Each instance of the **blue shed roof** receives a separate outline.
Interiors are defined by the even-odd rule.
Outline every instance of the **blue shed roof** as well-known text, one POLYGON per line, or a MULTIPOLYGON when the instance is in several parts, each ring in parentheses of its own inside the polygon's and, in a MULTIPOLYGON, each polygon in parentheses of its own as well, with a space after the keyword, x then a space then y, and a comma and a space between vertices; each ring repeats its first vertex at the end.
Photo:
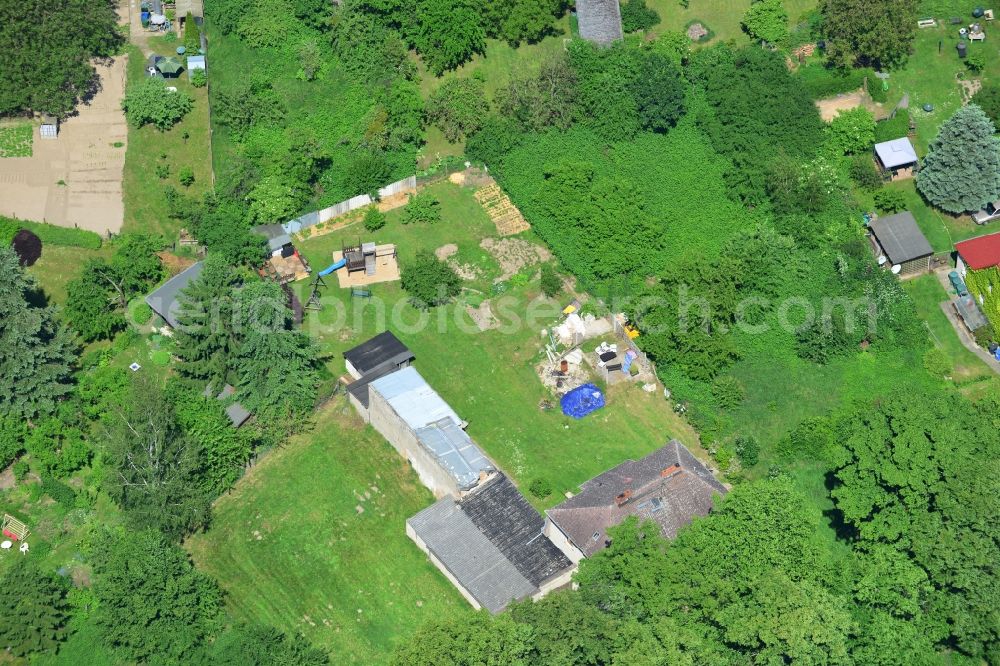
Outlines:
POLYGON ((439 396, 413 367, 408 367, 373 381, 369 386, 370 390, 374 391, 381 395, 408 425, 415 431, 447 418, 452 418, 457 425, 462 422, 455 411, 439 396))
POLYGON ((441 466, 454 478, 461 489, 466 490, 473 488, 479 482, 481 473, 494 471, 494 467, 484 454, 468 435, 452 418, 445 418, 438 422, 417 430, 416 434, 419 441, 435 458, 441 466))

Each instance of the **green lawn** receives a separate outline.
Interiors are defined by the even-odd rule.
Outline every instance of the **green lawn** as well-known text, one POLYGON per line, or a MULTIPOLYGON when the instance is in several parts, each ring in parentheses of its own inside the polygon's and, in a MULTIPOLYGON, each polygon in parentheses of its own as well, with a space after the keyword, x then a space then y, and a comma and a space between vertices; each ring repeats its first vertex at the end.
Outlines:
MULTIPOLYGON (((688 8, 683 7, 679 0, 647 0, 647 5, 659 13, 661 22, 650 31, 656 35, 668 30, 683 32, 692 21, 698 20, 715 33, 712 43, 734 39, 741 43, 747 43, 748 39, 741 26, 742 18, 751 5, 751 0, 690 0, 688 8)), ((803 15, 816 7, 816 0, 786 0, 783 4, 789 16, 789 23, 793 26, 800 22, 803 15)))
POLYGON ((91 259, 110 257, 110 248, 106 245, 99 250, 90 250, 76 247, 58 246, 47 244, 43 248, 41 258, 28 270, 44 291, 48 299, 57 304, 65 304, 67 297, 66 289, 69 282, 80 274, 84 264, 91 259))
POLYGON ((930 336, 935 345, 944 352, 954 365, 955 370, 953 376, 957 383, 964 384, 995 378, 995 374, 978 357, 963 346, 949 320, 941 310, 939 304, 953 296, 944 290, 935 275, 925 275, 918 278, 908 280, 903 283, 904 288, 914 302, 919 316, 926 324, 930 336))
POLYGON ((233 490, 216 502, 212 528, 186 542, 199 568, 215 577, 227 593, 228 607, 236 618, 260 621, 305 634, 314 643, 330 651, 333 664, 384 664, 391 648, 423 622, 449 613, 468 612, 469 605, 405 535, 405 520, 434 500, 391 446, 372 429, 364 426, 344 399, 338 399, 319 414, 313 431, 293 439, 264 458, 233 490))
MULTIPOLYGON (((501 298, 490 301, 501 320, 518 324, 480 333, 459 304, 434 310, 425 326, 416 325, 422 315, 404 302, 406 296, 397 283, 373 284, 371 301, 351 298, 347 290, 338 289, 335 276, 330 276, 324 295, 326 306, 322 312, 308 317, 303 327, 318 337, 332 373, 343 374, 342 352, 384 329, 393 319, 394 307, 402 324, 391 327, 417 355, 416 367, 443 397, 469 422, 469 434, 518 482, 526 484, 538 476, 551 480, 557 492, 537 505, 554 505, 564 491, 575 491, 579 484, 628 457, 642 456, 675 436, 694 448, 698 438, 684 420, 675 415, 659 392, 646 393, 637 385, 616 387, 608 393, 609 407, 579 422, 563 416, 557 407, 547 412, 539 407, 544 400, 555 402, 535 373, 534 366, 544 357, 541 330, 557 322, 562 303, 543 300, 531 302, 539 296, 535 277, 525 286, 510 288, 501 298), (540 313, 533 325, 527 323, 529 308, 540 313)), ((478 245, 482 238, 495 235, 495 229, 469 190, 446 182, 428 188, 442 201, 443 221, 429 226, 403 226, 399 221, 401 210, 390 212, 387 227, 371 236, 358 226, 297 244, 314 268, 329 265, 332 250, 341 248, 341 240, 369 239, 396 243, 401 261, 408 261, 418 249, 432 250, 447 243, 455 243, 463 260, 483 267, 483 275, 465 285, 485 294, 500 268, 478 245)), ((297 285, 307 297, 308 283, 297 285)))
POLYGON ((0 127, 0 158, 23 157, 28 157, 32 156, 33 127, 31 123, 20 123, 0 127))
MULTIPOLYGON (((167 216, 167 205, 164 193, 166 187, 171 186, 184 193, 198 196, 212 189, 212 171, 209 122, 208 93, 206 88, 192 87, 184 71, 179 78, 166 80, 168 85, 174 86, 193 97, 194 107, 181 122, 164 133, 149 125, 138 129, 130 126, 128 132, 128 144, 123 180, 125 212, 124 231, 163 234, 173 241, 181 224, 167 216), (196 178, 190 187, 182 186, 177 177, 183 167, 191 167, 196 178), (169 166, 169 176, 163 180, 156 174, 156 167, 164 165, 169 166)), ((135 82, 145 76, 145 60, 134 46, 130 51, 128 70, 129 82, 135 82)), ((176 43, 168 43, 161 40, 155 44, 159 55, 170 55, 176 43)))

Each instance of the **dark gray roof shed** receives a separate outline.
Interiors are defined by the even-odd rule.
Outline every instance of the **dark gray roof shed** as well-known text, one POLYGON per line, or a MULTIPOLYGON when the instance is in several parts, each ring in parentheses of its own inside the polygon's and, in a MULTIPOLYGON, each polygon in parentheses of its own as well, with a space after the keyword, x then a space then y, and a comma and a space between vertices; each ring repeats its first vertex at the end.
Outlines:
POLYGON ((390 331, 384 331, 358 346, 344 352, 344 358, 363 376, 384 368, 396 368, 413 360, 416 356, 390 331))
POLYGON ((892 264, 899 264, 934 254, 931 246, 921 231, 912 213, 907 210, 896 214, 877 218, 870 223, 869 227, 881 247, 892 264))
POLYGON ((198 262, 171 278, 145 298, 145 302, 172 328, 178 328, 177 316, 180 312, 180 303, 178 299, 179 295, 189 284, 200 276, 203 268, 203 262, 198 262))

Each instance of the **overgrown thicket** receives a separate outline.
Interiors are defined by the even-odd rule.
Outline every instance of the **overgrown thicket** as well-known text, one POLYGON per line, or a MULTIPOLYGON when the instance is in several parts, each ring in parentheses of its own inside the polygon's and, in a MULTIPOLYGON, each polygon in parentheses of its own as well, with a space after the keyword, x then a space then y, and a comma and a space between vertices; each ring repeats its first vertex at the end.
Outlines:
POLYGON ((33 537, 31 558, 2 576, 5 604, 13 613, 0 614, 0 641, 17 657, 55 652, 70 633, 86 626, 97 633, 116 660, 146 663, 271 663, 261 656, 280 650, 284 664, 328 664, 328 656, 299 638, 262 626, 231 626, 222 608, 220 591, 213 580, 195 570, 178 541, 211 521, 211 502, 238 481, 254 453, 277 443, 301 425, 302 418, 313 407, 318 379, 316 352, 306 334, 293 329, 285 295, 278 286, 230 264, 225 253, 209 255, 203 275, 183 293, 181 317, 184 324, 172 346, 180 360, 178 377, 145 368, 134 374, 112 361, 138 340, 127 319, 125 305, 164 278, 157 238, 126 234, 114 240, 111 258, 91 261, 69 286, 69 306, 65 312, 49 306, 9 247, 0 247, 0 384, 0 466, 14 465, 17 479, 53 501, 59 516, 87 516, 99 502, 117 504, 119 528, 95 526, 75 547, 89 569, 90 583, 77 587, 50 571, 44 558, 51 546, 33 537), (236 430, 225 410, 238 399, 258 418, 236 430), (78 358, 74 332, 88 339, 111 338, 111 344, 78 358), (215 397, 231 381, 236 395, 220 400, 215 397), (29 470, 41 479, 36 485, 26 474, 29 470))

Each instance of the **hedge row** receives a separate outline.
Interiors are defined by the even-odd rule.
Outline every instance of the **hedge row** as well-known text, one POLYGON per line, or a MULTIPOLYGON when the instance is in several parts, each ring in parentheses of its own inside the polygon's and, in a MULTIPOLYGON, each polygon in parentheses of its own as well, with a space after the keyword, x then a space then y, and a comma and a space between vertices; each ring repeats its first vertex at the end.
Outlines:
POLYGON ((0 216, 0 244, 6 246, 10 244, 18 231, 22 229, 26 229, 37 235, 43 244, 77 247, 88 249, 99 249, 103 243, 99 234, 91 231, 57 226, 52 224, 27 221, 0 216))
POLYGON ((797 75, 813 99, 821 99, 856 90, 862 86, 865 76, 869 76, 869 83, 875 85, 881 85, 880 81, 875 79, 871 70, 862 68, 845 70, 828 68, 822 65, 813 64, 800 68, 797 75))

